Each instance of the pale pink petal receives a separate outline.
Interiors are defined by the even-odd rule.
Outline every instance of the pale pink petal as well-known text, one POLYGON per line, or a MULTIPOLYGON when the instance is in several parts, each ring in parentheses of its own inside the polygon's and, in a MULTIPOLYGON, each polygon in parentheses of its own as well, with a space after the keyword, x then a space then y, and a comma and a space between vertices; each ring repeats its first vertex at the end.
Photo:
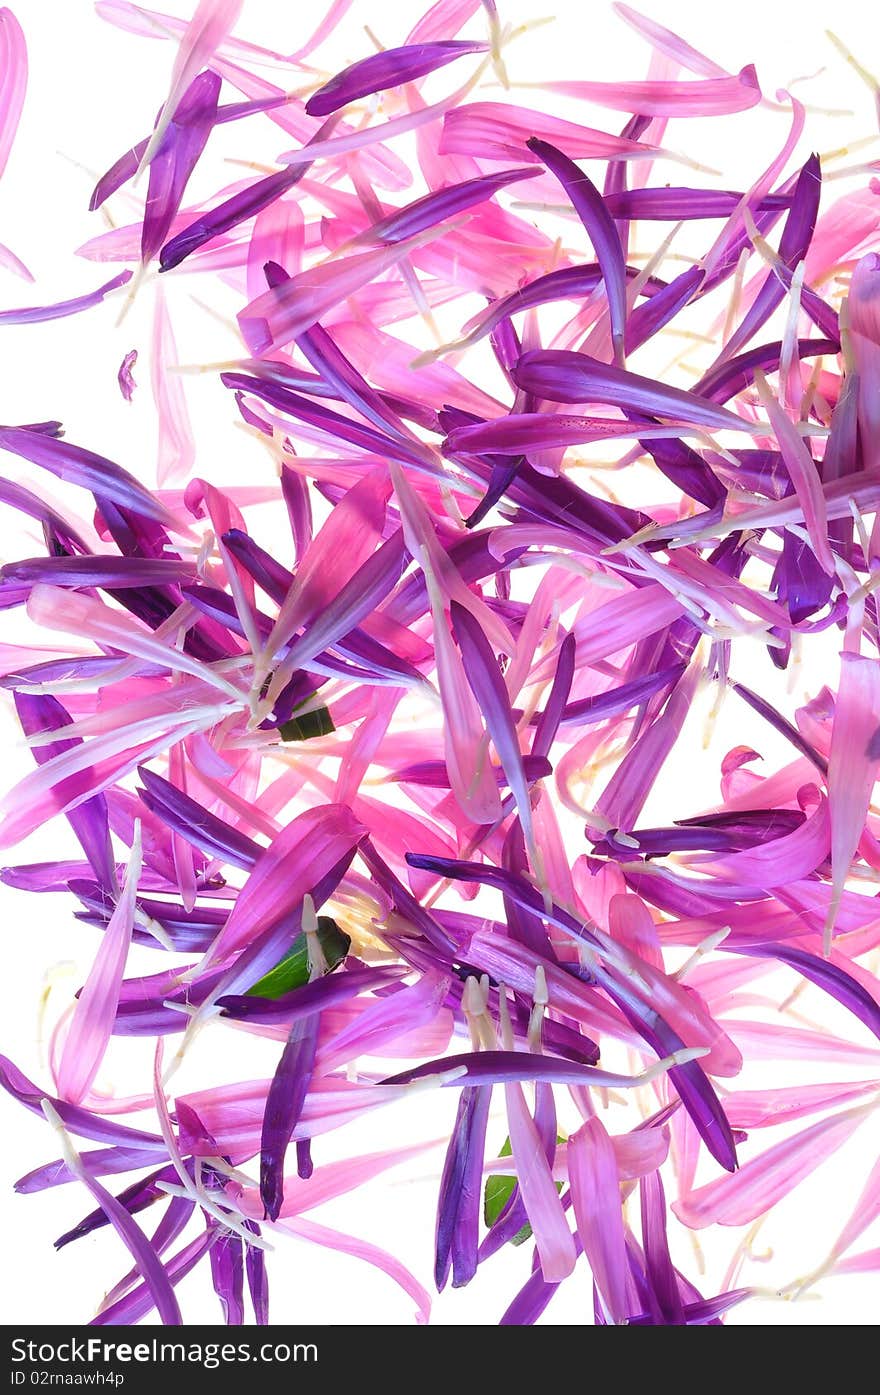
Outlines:
MULTIPOLYGON (((311 1177, 305 1181, 295 1176, 287 1176, 284 1180, 284 1198, 280 1215, 281 1219, 299 1215, 355 1189, 392 1168, 437 1146, 435 1141, 427 1141, 410 1146, 353 1157, 316 1168, 311 1177)), ((237 1202, 243 1212, 258 1220, 263 1217, 263 1206, 257 1187, 244 1189, 237 1202)))
POLYGON ((576 1254, 572 1236, 535 1123, 527 1107, 522 1086, 517 1083, 504 1086, 511 1147, 522 1199, 533 1231, 544 1280, 549 1283, 559 1282, 568 1276, 574 1267, 576 1254))
POLYGON ((724 1109, 733 1128, 747 1129, 775 1126, 880 1091, 880 1081, 873 1080, 865 1082, 818 1084, 775 1087, 771 1090, 733 1091, 724 1096, 724 1109))
POLYGON ((58 1068, 57 1085, 61 1097, 77 1105, 86 1095, 99 1069, 111 1037, 132 934, 137 886, 141 868, 141 845, 137 838, 132 849, 124 883, 111 917, 104 932, 96 955, 73 1011, 58 1068))
POLYGON ((846 880, 862 834, 880 763, 880 750, 875 750, 880 719, 880 661, 845 651, 841 656, 841 676, 835 707, 827 780, 831 823, 832 899, 828 914, 829 932, 833 926, 846 880))
POLYGON ((678 1218, 691 1228, 700 1228, 715 1222, 723 1225, 745 1225, 762 1215, 788 1194, 845 1143, 866 1117, 866 1106, 861 1106, 823 1120, 798 1134, 786 1139, 743 1165, 736 1173, 726 1175, 680 1198, 672 1208, 678 1218))
POLYGON ((422 1325, 428 1322, 431 1306, 431 1296, 403 1264, 387 1252, 359 1238, 338 1232, 315 1222, 298 1218, 279 1221, 279 1225, 293 1234, 338 1252, 348 1254, 365 1261, 386 1274, 406 1292, 417 1304, 416 1321, 422 1325))
POLYGON ((654 20, 618 0, 611 7, 621 18, 651 44, 653 48, 687 69, 707 78, 728 76, 726 70, 709 58, 693 48, 683 39, 654 20))
POLYGON ((177 348, 164 296, 160 291, 155 300, 150 370, 153 396, 156 405, 159 437, 158 446, 157 481, 159 488, 186 478, 195 462, 195 444, 190 423, 182 374, 175 371, 178 365, 177 348))
POLYGON ((258 355, 273 351, 285 345, 326 316, 338 304, 411 255, 413 249, 443 234, 446 230, 442 227, 429 229, 415 237, 394 246, 327 260, 290 278, 259 296, 238 314, 239 326, 251 352, 258 355))

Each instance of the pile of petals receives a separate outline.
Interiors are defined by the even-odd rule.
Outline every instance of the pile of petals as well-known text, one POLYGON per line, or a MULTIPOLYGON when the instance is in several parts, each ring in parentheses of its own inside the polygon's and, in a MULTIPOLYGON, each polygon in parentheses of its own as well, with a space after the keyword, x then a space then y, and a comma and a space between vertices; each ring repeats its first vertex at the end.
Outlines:
MULTIPOLYGON (((872 802, 880 761, 880 539, 880 187, 870 162, 831 185, 809 141, 815 112, 790 93, 764 93, 754 67, 730 71, 622 3, 616 17, 645 40, 647 78, 514 84, 529 47, 491 0, 440 0, 405 32, 404 7, 384 14, 386 50, 350 26, 341 72, 321 66, 350 6, 336 0, 291 55, 248 42, 242 0, 199 0, 185 21, 121 0, 97 0, 101 18, 173 56, 155 124, 98 179, 90 207, 116 210, 78 254, 116 269, 95 291, 39 308, 8 309, 22 261, 4 246, 0 332, 12 345, 28 323, 81 314, 124 337, 131 303, 152 304, 153 342, 127 351, 106 393, 132 399, 148 360, 160 443, 155 487, 50 420, 3 425, 1 498, 10 527, 46 546, 4 547, 0 605, 24 615, 28 640, 3 646, 3 684, 36 764, 2 801, 0 838, 6 851, 51 821, 63 856, 4 867, 2 882, 48 900, 94 958, 55 1020, 45 1076, 35 1082, 3 1056, 0 1086, 47 1122, 45 1159, 17 1183, 22 1194, 64 1187, 71 1221, 58 1246, 112 1226, 121 1250, 95 1323, 182 1322, 177 1283, 197 1265, 210 1273, 222 1320, 268 1322, 271 1258, 286 1233, 384 1269, 428 1320, 432 1287, 489 1286, 502 1324, 535 1323, 565 1280, 591 1284, 596 1324, 716 1324, 762 1285, 750 1245, 757 1226, 875 1120, 880 1095, 879 812, 872 802), (204 302, 234 296, 239 353, 210 371, 228 424, 229 453, 259 441, 266 472, 222 485, 191 427, 172 323, 173 284, 204 302), (409 1224, 426 1237, 420 1274, 368 1238, 323 1225, 318 1207, 413 1160, 434 1179, 407 1201, 409 1224), (772 134, 746 187, 732 189, 686 154, 693 123, 733 124, 763 103, 772 134), (425 1091, 452 1092, 451 1130, 368 1154, 346 1152, 346 1126, 379 1108, 402 1116, 425 1091), (147 1038, 151 1065, 133 1094, 115 1098, 102 1083, 123 1037, 147 1038), (229 177, 217 127, 240 121, 275 161, 229 177), (687 1232, 731 1226, 724 1282, 705 1283, 687 1232), (719 749, 692 717, 707 696, 757 741, 719 749), (259 1079, 230 1075, 232 1033, 258 1039, 267 1068, 259 1079), (689 762, 711 763, 718 802, 701 809, 681 775, 689 762), (795 669, 812 695, 789 717, 776 696, 795 669), (529 1277, 510 1283, 502 1255, 527 1244, 529 1277), (202 1051, 200 1088, 177 1085, 197 1038, 202 1051), (193 204, 187 187, 197 165, 213 194, 193 204)), ((790 1298, 845 1273, 876 1281, 880 1167, 852 1176, 832 1240, 781 1291, 790 1298)), ((0 9, 0 171, 26 97, 26 37, 12 9, 0 9)))

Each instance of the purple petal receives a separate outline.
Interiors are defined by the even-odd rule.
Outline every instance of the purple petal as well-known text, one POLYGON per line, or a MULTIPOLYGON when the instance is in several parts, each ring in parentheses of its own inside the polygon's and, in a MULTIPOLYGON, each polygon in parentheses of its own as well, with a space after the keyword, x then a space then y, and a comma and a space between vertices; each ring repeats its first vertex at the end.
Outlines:
MULTIPOLYGON (((107 803, 104 794, 98 794, 68 811, 66 816, 102 887, 109 889, 116 886, 116 872, 110 837, 107 803)), ((32 694, 18 691, 14 695, 16 711, 23 730, 29 736, 44 732, 62 731, 71 721, 70 715, 60 702, 52 696, 32 694)), ((59 755, 83 743, 79 738, 65 740, 63 736, 52 744, 32 747, 32 753, 37 764, 42 765, 59 755)))
POLYGON ((221 79, 214 72, 204 71, 197 76, 185 91, 155 150, 149 166, 149 177, 141 239, 141 260, 145 263, 151 261, 161 247, 179 209, 187 184, 215 123, 221 79))
POLYGON ((532 138, 527 141, 528 148, 539 157, 565 189, 592 242, 602 271, 608 305, 612 340, 618 365, 623 364, 626 321, 626 282, 625 261, 616 225, 598 190, 586 174, 566 155, 548 142, 532 138))
POLYGON ((194 565, 177 559, 143 559, 131 557, 85 555, 73 557, 36 557, 10 563, 0 569, 0 578, 32 586, 44 583, 62 587, 82 588, 95 587, 110 590, 167 584, 190 579, 195 575, 194 565))
POLYGON ((354 63, 336 75, 310 98, 305 109, 309 116, 326 116, 358 98, 405 84, 430 73, 462 56, 485 52, 488 46, 481 42, 448 40, 389 49, 354 63))
POLYGON ((514 368, 514 377, 519 387, 547 400, 569 403, 600 402, 640 413, 671 417, 713 430, 750 429, 748 423, 733 413, 713 406, 691 392, 681 390, 603 363, 585 354, 562 350, 540 350, 525 353, 514 368))
POLYGON ((283 1167, 288 1144, 300 1117, 311 1080, 316 1055, 319 1023, 318 1013, 294 1022, 267 1094, 260 1146, 260 1195, 269 1219, 276 1220, 283 1204, 283 1167))
POLYGON ((508 692, 494 653, 479 624, 470 612, 452 600, 451 615, 454 634, 460 648, 468 683, 478 701, 510 787, 514 795, 527 843, 533 845, 533 836, 529 787, 524 772, 518 737, 511 710, 508 692))
POLYGON ((93 292, 46 306, 4 310, 0 312, 0 324, 20 324, 42 322, 62 318, 79 313, 101 303, 109 293, 130 282, 133 273, 129 270, 124 270, 93 292))
MULTIPOLYGON (((789 213, 780 238, 779 256, 783 264, 792 272, 806 255, 814 232, 821 191, 821 171, 819 157, 813 154, 801 169, 795 188, 789 213)), ((771 269, 745 317, 724 346, 724 358, 728 359, 739 351, 763 325, 783 299, 787 288, 771 269)))
POLYGON ((386 216, 372 225, 367 233, 361 234, 361 239, 391 243, 413 236, 427 228, 454 216, 489 199, 501 189, 511 184, 536 177, 539 171, 532 167, 523 167, 474 178, 433 192, 386 216))
POLYGON ((755 957, 776 959, 790 967, 834 998, 861 1021, 880 1040, 880 1004, 863 985, 836 964, 796 947, 777 942, 752 945, 724 945, 725 951, 755 957))
POLYGON ((436 1232, 434 1277, 438 1292, 442 1291, 452 1270, 454 1287, 462 1287, 472 1279, 477 1270, 479 1218, 486 1131, 491 1100, 491 1088, 468 1087, 462 1091, 446 1155, 440 1184, 436 1232))
POLYGON ((0 447, 37 464, 59 478, 82 487, 117 504, 124 509, 164 524, 171 524, 172 520, 162 504, 156 499, 129 473, 106 458, 57 438, 28 428, 0 427, 0 447))
POLYGON ((575 671, 576 641, 573 633, 568 633, 560 646, 553 683, 542 712, 536 721, 531 753, 532 757, 548 756, 559 727, 565 718, 567 701, 575 671))
POLYGON ((246 870, 252 869, 263 850, 261 846, 219 817, 211 813, 168 781, 145 768, 141 768, 139 774, 145 788, 140 793, 141 801, 176 833, 210 856, 246 870))

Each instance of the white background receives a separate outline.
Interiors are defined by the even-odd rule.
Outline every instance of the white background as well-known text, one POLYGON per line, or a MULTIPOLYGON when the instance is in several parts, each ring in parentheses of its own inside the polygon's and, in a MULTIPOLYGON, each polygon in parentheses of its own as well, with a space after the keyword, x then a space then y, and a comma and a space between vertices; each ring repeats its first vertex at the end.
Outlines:
MULTIPOLYGON (((149 129, 167 88, 173 53, 171 45, 134 38, 99 21, 85 0, 18 0, 13 7, 28 36, 31 72, 24 118, 0 192, 0 239, 26 260, 38 281, 32 288, 0 272, 0 305, 44 303, 90 290, 118 269, 89 265, 71 253, 106 225, 86 208, 94 178, 149 129)), ((108 455, 148 481, 154 478, 155 439, 148 379, 148 292, 119 328, 113 304, 57 324, 0 330, 0 418, 13 423, 60 417, 71 440, 108 455), (119 362, 130 347, 141 348, 135 404, 124 404, 114 382, 119 362)), ((876 23, 861 0, 840 0, 835 6, 743 0, 725 7, 674 0, 643 0, 642 8, 732 71, 753 60, 765 94, 825 70, 794 89, 805 101, 848 108, 852 116, 811 118, 799 159, 877 132, 871 98, 823 34, 831 12, 836 31, 870 68, 876 62, 876 23)), ((44 1125, 4 1098, 0 1105, 0 1183, 4 1244, 2 1313, 5 1322, 88 1321, 105 1291, 128 1266, 116 1236, 104 1233, 54 1255, 51 1239, 91 1207, 82 1189, 65 1188, 19 1199, 9 1190, 15 1177, 58 1152, 44 1125)), ((51 974, 50 1019, 82 980, 94 949, 94 934, 73 920, 60 898, 25 896, 0 888, 6 970, 0 1045, 33 1079, 48 1082, 38 1007, 51 974)), ((413 1303, 386 1279, 353 1260, 283 1239, 271 1261, 274 1321, 327 1320, 397 1324, 412 1321, 413 1303)), ((513 78, 634 79, 645 75, 649 49, 602 5, 559 0, 555 23, 534 31, 507 55, 513 78)), ((756 1246, 773 1248, 776 1258, 748 1272, 755 1284, 785 1282, 817 1261, 845 1219, 876 1149, 876 1127, 787 1202, 756 1246)), ((317 1219, 387 1245, 430 1287, 434 1202, 441 1151, 316 1214, 317 1219)), ((671 124, 664 143, 723 171, 723 187, 744 188, 783 141, 787 117, 761 110, 730 119, 671 124)), ((210 477, 271 480, 265 458, 235 425, 228 395, 209 375, 186 380, 202 471, 210 477)), ((702 712, 698 711, 664 780, 690 785, 691 813, 717 800, 717 768, 724 751, 741 741, 753 741, 771 763, 789 758, 785 748, 728 703, 700 762, 702 712)), ((168 289, 182 362, 211 362, 241 353, 230 320, 240 302, 205 281, 180 276, 168 289), (196 302, 203 297, 218 308, 226 324, 196 302)), ((395 1116, 386 1111, 329 1139, 318 1160, 382 1148, 407 1137, 447 1137, 456 1102, 450 1092, 395 1116)), ((494 1257, 469 1289, 435 1299, 435 1322, 494 1323, 527 1275, 528 1247, 494 1257)), ((870 1322, 876 1317, 877 1283, 836 1280, 821 1287, 822 1304, 752 1303, 731 1322, 870 1322)), ((372 51, 363 23, 387 46, 401 42, 422 5, 357 0, 342 33, 325 51, 337 66, 372 51)), ((287 52, 298 47, 319 8, 246 0, 237 34, 287 52)), ((778 691, 787 711, 833 676, 834 639, 809 651, 785 694, 763 656, 755 656, 762 692, 778 691)), ((222 133, 222 155, 270 162, 293 142, 257 117, 222 133)), ((589 1276, 581 1264, 548 1311, 547 1322, 580 1322, 591 1309, 589 1276)), ((189 1320, 218 1320, 205 1264, 178 1291, 189 1320)), ((31 768, 5 707, 0 715, 5 786, 31 768)), ((237 1078, 271 1072, 265 1046, 235 1034, 232 1057, 237 1078)), ((190 189, 196 199, 242 173, 210 149, 190 189)), ((59 823, 3 857, 17 863, 57 855, 65 834, 59 823)), ((705 1241, 708 1271, 703 1291, 719 1281, 738 1234, 729 1232, 705 1241)), ((146 1065, 147 1051, 123 1042, 103 1079, 107 1085, 146 1065)), ((4 521, 0 552, 3 560, 39 551, 4 521)), ((499 8, 513 22, 542 13, 541 0, 511 0, 499 8)), ((208 1057, 196 1048, 180 1087, 200 1085, 208 1057)), ((584 120, 615 131, 626 118, 593 110, 584 120)), ((655 181, 688 182, 681 167, 659 166, 655 181)), ((124 194, 112 207, 118 222, 137 216, 124 194)), ((458 78, 439 76, 430 91, 444 94, 458 78)), ((14 462, 12 477, 33 481, 36 474, 14 462)), ((4 639, 14 638, 16 619, 5 617, 4 639)), ((695 1279, 694 1259, 684 1249, 681 1262, 695 1279)), ((795 1079, 779 1066, 769 1084, 795 1079)), ((166 8, 185 16, 193 7, 179 2, 166 8)), ((849 1036, 850 1024, 830 1017, 833 1027, 849 1036)), ((877 144, 852 159, 878 154, 877 144)))

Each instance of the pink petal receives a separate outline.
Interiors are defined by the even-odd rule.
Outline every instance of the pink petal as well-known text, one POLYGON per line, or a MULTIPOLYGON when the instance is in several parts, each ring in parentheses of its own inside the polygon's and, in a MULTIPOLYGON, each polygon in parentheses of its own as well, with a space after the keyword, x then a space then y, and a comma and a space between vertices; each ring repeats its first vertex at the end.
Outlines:
POLYGON ((861 1106, 823 1120, 800 1133, 784 1140, 743 1165, 736 1173, 726 1175, 680 1198, 672 1208, 678 1218, 691 1228, 700 1228, 714 1222, 724 1225, 744 1225, 762 1215, 788 1194, 846 1142, 866 1116, 866 1106, 861 1106))
POLYGON ((202 970, 223 962, 286 913, 293 911, 324 876, 353 850, 366 831, 346 806, 330 804, 308 810, 294 818, 276 837, 261 856, 236 901, 228 920, 209 951, 202 970))
POLYGON ((612 1322, 625 1323, 630 1311, 627 1296, 627 1265, 625 1235, 621 1204, 620 1181, 614 1147, 601 1121, 593 1117, 568 1139, 567 1154, 572 1198, 579 1236, 605 1308, 612 1322))
POLYGON ((829 930, 833 925, 853 858, 861 838, 880 763, 880 751, 874 752, 880 720, 880 661, 844 651, 841 655, 842 668, 834 715, 827 781, 831 823, 832 899, 828 915, 829 930))
POLYGON ((182 375, 175 371, 178 363, 178 352, 164 296, 160 293, 156 295, 154 315, 151 362, 151 384, 157 411, 159 439, 158 446, 157 481, 159 488, 186 478, 195 462, 195 444, 191 429, 182 375))
POLYGON ((17 129, 24 101, 28 74, 27 52, 24 34, 18 21, 12 11, 5 7, 0 9, 0 177, 5 169, 17 129))
POLYGON ((388 1275, 417 1303, 416 1321, 422 1325, 428 1322, 431 1306, 431 1299, 428 1293, 405 1266, 387 1252, 359 1238, 335 1231, 311 1221, 299 1218, 278 1222, 293 1234, 338 1252, 348 1254, 364 1260, 388 1275))
POLYGON ((544 1280, 549 1283, 560 1282, 572 1272, 576 1258, 574 1243, 534 1120, 527 1107, 522 1085, 508 1084, 504 1087, 512 1155, 522 1198, 533 1231, 544 1280))
POLYGON ((124 884, 102 938, 96 955, 73 1011, 62 1053, 57 1075, 57 1088, 61 1097, 76 1105, 88 1092, 99 1069, 112 1034, 120 991, 132 935, 136 893, 141 864, 140 844, 137 840, 132 850, 124 884))

